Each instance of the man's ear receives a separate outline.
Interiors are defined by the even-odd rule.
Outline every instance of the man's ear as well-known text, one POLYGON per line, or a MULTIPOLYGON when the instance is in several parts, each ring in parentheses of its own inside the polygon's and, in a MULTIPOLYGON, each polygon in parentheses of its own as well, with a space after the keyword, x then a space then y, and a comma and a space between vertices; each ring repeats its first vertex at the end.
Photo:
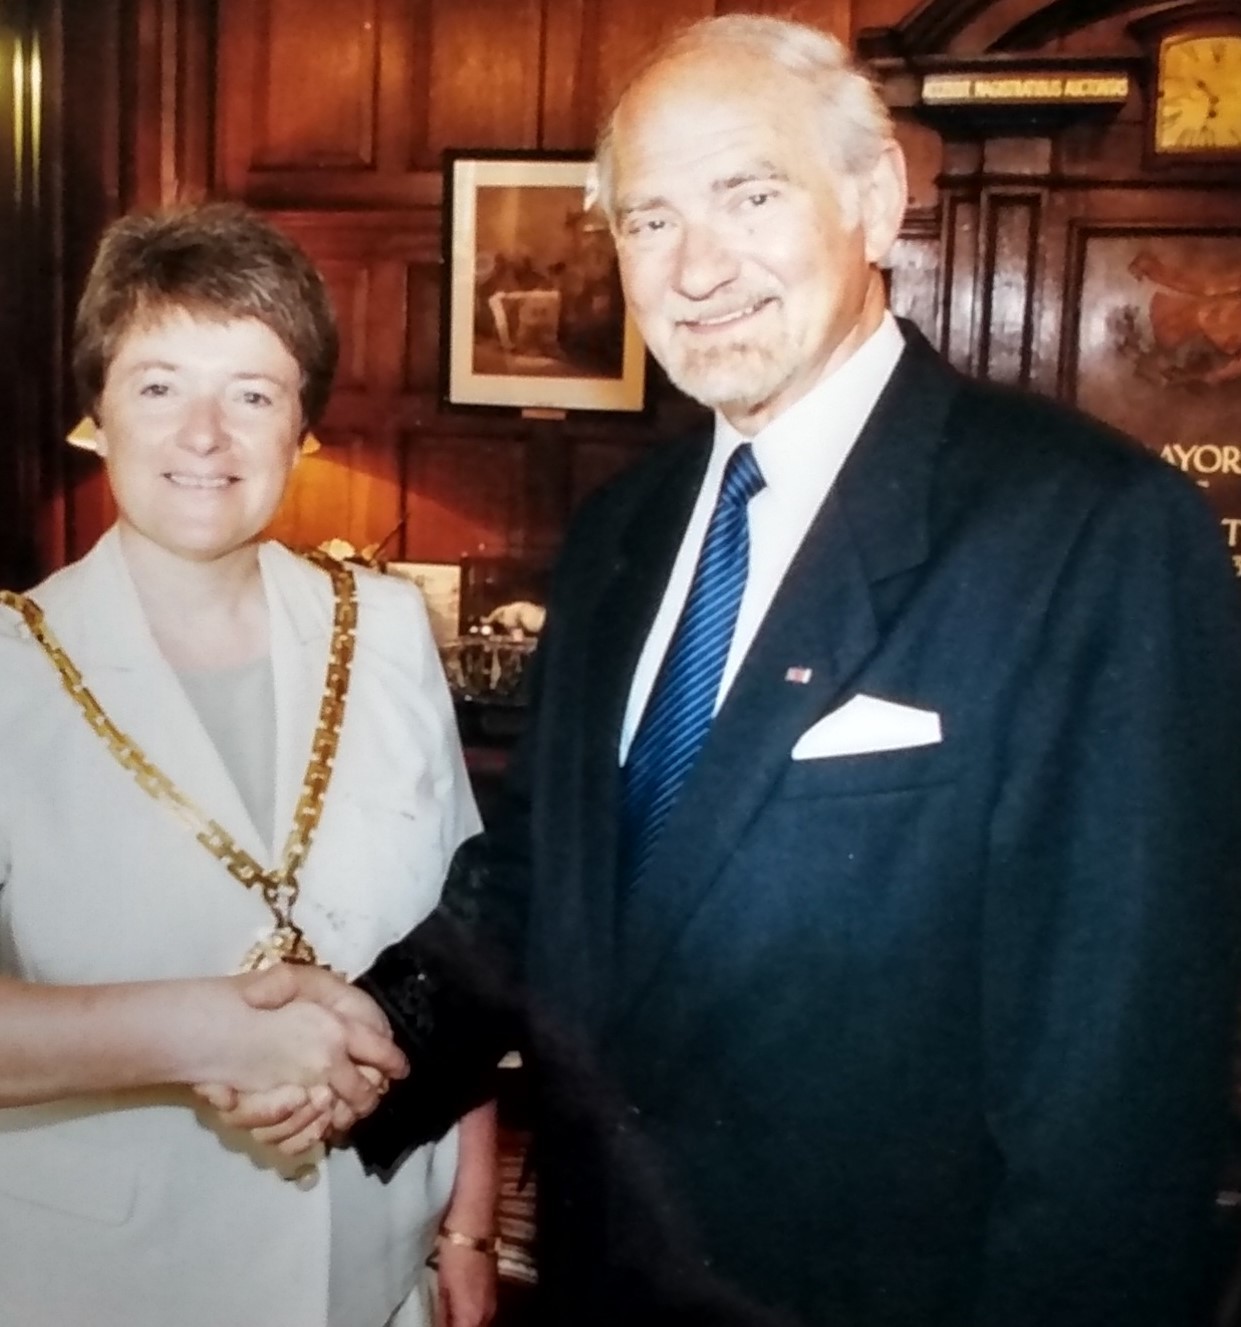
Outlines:
POLYGON ((879 263, 886 257, 899 235, 908 202, 908 189, 905 157, 900 145, 893 141, 888 143, 860 190, 860 216, 865 239, 865 251, 868 262, 879 263))

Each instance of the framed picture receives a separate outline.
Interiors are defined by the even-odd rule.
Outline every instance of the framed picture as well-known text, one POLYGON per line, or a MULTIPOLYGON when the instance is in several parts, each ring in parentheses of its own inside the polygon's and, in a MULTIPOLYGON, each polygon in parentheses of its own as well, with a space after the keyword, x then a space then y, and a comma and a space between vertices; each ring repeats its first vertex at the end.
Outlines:
POLYGON ((1076 321, 1068 327, 1067 382, 1074 402, 1136 438, 1195 481, 1216 511, 1237 577, 1241 577, 1241 453, 1237 422, 1241 415, 1241 229, 1234 224, 1113 223, 1089 221, 1070 226, 1068 271, 1072 282, 1065 307, 1076 312, 1076 321))
POLYGON ((387 572, 412 581, 422 593, 436 645, 442 649, 456 640, 460 634, 462 573, 460 565, 423 562, 391 562, 386 565, 387 572))
POLYGON ((586 198, 590 158, 586 154, 452 151, 445 154, 443 398, 450 406, 503 407, 537 411, 642 411, 645 401, 645 349, 622 298, 616 254, 606 219, 586 198))

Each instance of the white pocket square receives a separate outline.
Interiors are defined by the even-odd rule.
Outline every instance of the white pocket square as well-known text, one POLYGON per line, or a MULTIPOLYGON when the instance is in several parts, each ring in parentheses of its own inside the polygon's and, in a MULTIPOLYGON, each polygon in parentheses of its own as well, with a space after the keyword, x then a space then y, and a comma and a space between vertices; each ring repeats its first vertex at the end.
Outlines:
POLYGON ((815 723, 799 738, 791 753, 795 761, 902 749, 937 744, 942 741, 940 715, 936 712, 885 700, 860 693, 815 723))

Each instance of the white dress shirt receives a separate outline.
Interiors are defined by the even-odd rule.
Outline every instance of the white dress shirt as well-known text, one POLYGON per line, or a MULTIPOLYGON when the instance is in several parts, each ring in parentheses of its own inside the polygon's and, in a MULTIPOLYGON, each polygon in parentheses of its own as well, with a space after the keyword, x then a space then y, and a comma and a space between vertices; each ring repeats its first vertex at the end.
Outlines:
MULTIPOLYGON (((714 708, 718 712, 789 566, 892 373, 905 344, 894 317, 888 312, 878 328, 854 354, 750 440, 767 486, 748 503, 750 553, 748 576, 714 708)), ((619 760, 623 764, 686 599, 728 459, 744 438, 717 412, 712 450, 701 486, 657 614, 635 670, 620 737, 619 760)))

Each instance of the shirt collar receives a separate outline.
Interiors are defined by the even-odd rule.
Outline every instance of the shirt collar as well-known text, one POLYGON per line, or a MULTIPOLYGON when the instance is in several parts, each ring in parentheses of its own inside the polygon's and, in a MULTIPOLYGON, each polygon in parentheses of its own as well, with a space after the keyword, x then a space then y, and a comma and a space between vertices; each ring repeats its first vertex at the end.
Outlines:
MULTIPOLYGON (((801 493, 816 506, 822 500, 866 422, 904 349, 905 341, 891 312, 887 312, 872 335, 842 364, 752 438, 754 453, 770 490, 791 495, 801 493)), ((711 469, 720 468, 745 437, 717 412, 711 469)))

